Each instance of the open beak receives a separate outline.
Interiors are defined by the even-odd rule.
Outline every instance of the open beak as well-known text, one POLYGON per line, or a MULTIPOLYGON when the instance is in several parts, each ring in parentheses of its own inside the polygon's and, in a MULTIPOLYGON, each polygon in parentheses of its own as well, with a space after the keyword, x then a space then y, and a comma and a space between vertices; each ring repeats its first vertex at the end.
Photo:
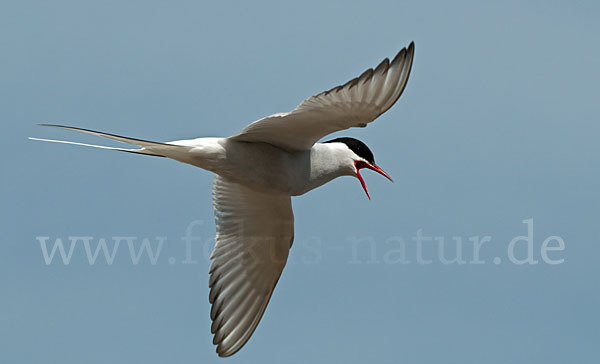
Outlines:
POLYGON ((366 185, 361 175, 360 174, 360 169, 367 168, 373 170, 378 173, 389 179, 392 183, 393 181, 389 175, 378 166, 377 165, 362 161, 356 161, 355 164, 357 178, 358 178, 369 200, 371 199, 366 185))

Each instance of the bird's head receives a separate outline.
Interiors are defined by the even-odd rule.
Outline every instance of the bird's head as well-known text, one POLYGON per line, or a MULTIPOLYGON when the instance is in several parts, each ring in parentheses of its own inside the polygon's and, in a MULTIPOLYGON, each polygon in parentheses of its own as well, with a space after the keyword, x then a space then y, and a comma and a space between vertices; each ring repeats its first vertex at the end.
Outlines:
POLYGON ((393 182, 389 175, 378 166, 375 163, 373 154, 366 144, 356 139, 348 137, 341 137, 325 142, 326 143, 341 143, 348 148, 348 164, 351 164, 351 175, 355 176, 360 182, 368 198, 371 199, 366 185, 360 173, 360 169, 367 168, 377 172, 393 182))

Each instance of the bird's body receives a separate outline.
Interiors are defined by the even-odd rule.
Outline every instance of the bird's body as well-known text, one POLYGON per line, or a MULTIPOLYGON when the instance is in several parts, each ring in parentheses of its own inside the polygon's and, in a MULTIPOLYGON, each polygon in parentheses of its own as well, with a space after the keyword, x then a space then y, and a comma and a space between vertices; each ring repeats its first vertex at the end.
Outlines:
POLYGON ((358 178, 368 197, 368 191, 359 170, 366 167, 390 179, 388 175, 375 164, 373 154, 365 144, 353 138, 339 138, 320 143, 316 142, 328 134, 353 127, 364 127, 388 109, 398 100, 406 85, 412 64, 414 49, 412 42, 409 47, 401 50, 391 62, 387 58, 374 69, 370 69, 345 84, 307 99, 291 112, 273 114, 249 125, 236 135, 225 138, 200 138, 163 143, 132 138, 84 129, 57 125, 44 125, 86 133, 138 146, 134 149, 120 148, 46 139, 30 138, 37 140, 80 145, 146 155, 165 157, 204 169, 215 174, 212 193, 217 233, 215 247, 212 254, 209 280, 213 341, 220 356, 229 356, 237 352, 248 340, 258 325, 285 264, 294 236, 294 221, 290 197, 301 195, 340 176, 352 176, 358 178))
MULTIPOLYGON (((184 151, 174 150, 160 150, 156 151, 172 159, 199 167, 258 191, 295 196, 301 195, 328 182, 337 177, 345 175, 349 176, 353 175, 353 168, 349 168, 347 163, 342 163, 347 153, 347 148, 334 143, 316 143, 308 151, 293 151, 285 150, 267 143, 242 142, 225 138, 198 138, 198 139, 174 141, 167 144, 184 146, 189 149, 184 151)), ((146 150, 153 151, 152 146, 146 150)))

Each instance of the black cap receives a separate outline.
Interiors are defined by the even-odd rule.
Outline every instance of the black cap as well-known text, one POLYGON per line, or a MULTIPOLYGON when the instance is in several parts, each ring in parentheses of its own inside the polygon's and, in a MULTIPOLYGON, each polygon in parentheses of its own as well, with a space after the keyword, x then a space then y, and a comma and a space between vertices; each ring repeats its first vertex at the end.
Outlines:
POLYGON ((333 142, 343 143, 347 145, 349 149, 353 151, 356 155, 364 159, 371 164, 375 164, 374 156, 370 149, 364 143, 357 139, 348 137, 342 137, 338 138, 324 142, 325 143, 335 143, 333 142))

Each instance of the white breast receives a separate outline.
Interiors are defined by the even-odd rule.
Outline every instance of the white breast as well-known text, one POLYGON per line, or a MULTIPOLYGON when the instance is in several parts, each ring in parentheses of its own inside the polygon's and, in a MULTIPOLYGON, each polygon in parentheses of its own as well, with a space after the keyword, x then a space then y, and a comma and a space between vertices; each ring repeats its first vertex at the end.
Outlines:
POLYGON ((233 141, 226 138, 200 138, 192 140, 171 142, 173 144, 191 146, 191 152, 181 161, 213 172, 222 176, 259 191, 281 194, 292 196, 303 194, 337 177, 344 175, 353 175, 353 164, 347 149, 337 143, 325 144, 317 143, 309 151, 295 152, 289 152, 266 143, 253 143, 233 141))

